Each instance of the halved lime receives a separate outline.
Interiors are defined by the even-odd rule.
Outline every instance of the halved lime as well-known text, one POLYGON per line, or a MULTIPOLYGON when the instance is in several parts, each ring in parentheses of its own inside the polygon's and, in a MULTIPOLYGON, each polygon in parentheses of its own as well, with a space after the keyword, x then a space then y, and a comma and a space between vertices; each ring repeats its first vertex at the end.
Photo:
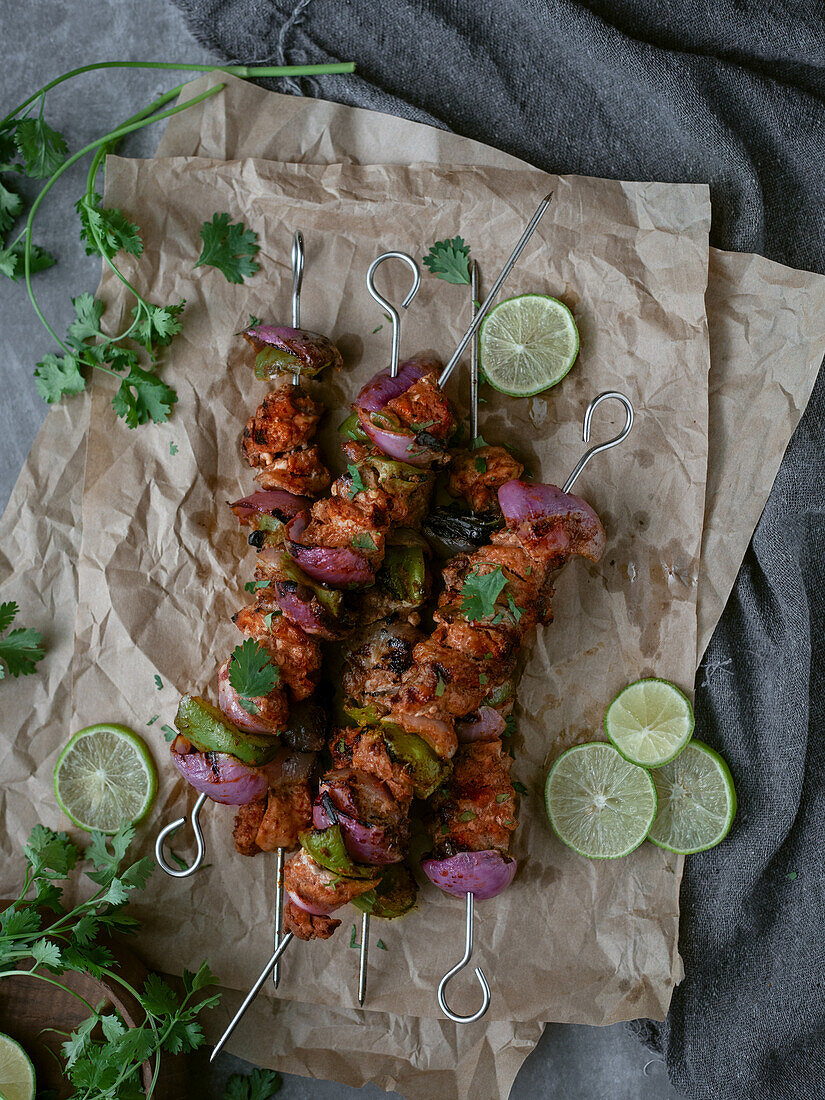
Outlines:
POLYGON ((15 1040, 4 1034, 0 1034, 0 1095, 6 1100, 34 1100, 36 1088, 34 1067, 25 1051, 15 1040))
POLYGON ((729 832, 736 810, 737 800, 732 776, 727 764, 719 754, 699 740, 693 740, 675 760, 651 773, 658 795, 658 812, 648 838, 658 846, 677 853, 688 854, 704 851, 720 843, 729 832))
POLYGON ((640 845, 647 835, 656 812, 656 790, 649 772, 627 761, 613 746, 602 741, 572 747, 560 756, 549 772, 545 794, 547 811, 552 826, 561 840, 580 854, 595 859, 617 858, 628 854, 640 845))
POLYGON ((554 298, 539 294, 527 294, 505 300, 492 309, 482 324, 480 332, 480 364, 483 375, 494 388, 505 394, 516 397, 533 396, 557 384, 573 366, 579 350, 579 336, 572 314, 566 305, 554 298))
POLYGON ((73 736, 59 757, 54 772, 54 791, 59 806, 75 825, 88 831, 94 829, 113 834, 124 820, 134 823, 143 818, 152 806, 157 791, 157 774, 155 765, 143 740, 127 726, 106 723, 84 728, 73 736))
POLYGON ((647 768, 657 768, 674 759, 690 741, 694 727, 694 717, 690 702, 676 686, 666 680, 651 678, 634 682, 620 692, 610 705, 605 716, 604 726, 607 736, 622 755, 631 762, 647 768))

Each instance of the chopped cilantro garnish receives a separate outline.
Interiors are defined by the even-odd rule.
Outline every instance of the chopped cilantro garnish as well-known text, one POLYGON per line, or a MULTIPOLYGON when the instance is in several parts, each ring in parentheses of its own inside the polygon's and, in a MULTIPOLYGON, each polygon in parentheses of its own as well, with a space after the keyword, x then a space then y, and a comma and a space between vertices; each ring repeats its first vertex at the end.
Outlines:
POLYGON ((475 621, 494 615, 496 601, 507 584, 507 580, 500 565, 489 573, 481 575, 477 569, 465 578, 461 594, 461 611, 468 621, 475 621))

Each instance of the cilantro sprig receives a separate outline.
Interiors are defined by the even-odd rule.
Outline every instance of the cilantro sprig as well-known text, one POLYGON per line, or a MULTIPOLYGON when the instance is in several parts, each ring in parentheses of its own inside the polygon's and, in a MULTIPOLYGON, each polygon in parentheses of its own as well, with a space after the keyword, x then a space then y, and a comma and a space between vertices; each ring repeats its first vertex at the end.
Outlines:
POLYGON ((214 266, 223 273, 228 282, 239 284, 243 282, 244 277, 254 275, 261 267, 253 258, 258 252, 257 233, 245 227, 242 222, 230 224, 229 214, 215 212, 211 222, 203 222, 200 232, 203 243, 202 252, 195 266, 214 266))
MULTIPOLYGON (((0 637, 0 681, 4 678, 7 670, 12 677, 33 674, 36 670, 35 665, 46 655, 42 645, 42 637, 40 633, 30 628, 17 627, 4 637, 0 637)), ((6 631, 14 621, 19 610, 17 602, 2 602, 0 606, 0 634, 6 631)))
POLYGON ((424 264, 434 276, 453 284, 471 285, 471 281, 469 260, 470 249, 461 236, 457 236, 453 238, 435 242, 423 259, 424 264))
POLYGON ((476 569, 465 577, 461 592, 461 613, 471 622, 496 615, 496 601, 508 583, 501 566, 496 566, 490 573, 482 574, 476 569))
POLYGON ((162 1054, 193 1051, 205 1040, 197 1016, 218 1004, 220 996, 201 993, 215 981, 206 962, 195 973, 184 970, 182 995, 156 974, 150 974, 140 991, 118 973, 116 960, 105 939, 112 934, 135 934, 140 922, 126 912, 131 896, 144 888, 154 866, 148 857, 130 861, 127 854, 134 834, 133 826, 125 824, 110 838, 93 831, 91 843, 84 853, 67 836, 40 825, 34 826, 24 850, 26 867, 21 893, 0 917, 0 979, 24 975, 71 992, 58 976, 72 971, 109 979, 138 999, 144 1014, 136 1026, 127 1028, 118 1012, 102 1003, 96 1007, 87 1003, 91 1014, 73 1031, 61 1033, 65 1076, 73 1087, 72 1100, 131 1100, 144 1095, 140 1081, 141 1067, 147 1060, 154 1063, 153 1093, 162 1054), (95 888, 90 897, 69 909, 63 904, 63 886, 81 863, 95 888))
MULTIPOLYGON (((116 413, 132 428, 145 423, 166 421, 178 396, 158 375, 159 353, 180 330, 183 302, 153 303, 144 297, 116 265, 121 252, 139 258, 144 250, 140 229, 120 209, 104 207, 96 183, 106 157, 129 134, 172 116, 222 92, 223 82, 173 107, 166 106, 182 92, 184 84, 171 89, 113 129, 70 154, 65 137, 47 123, 44 114, 47 93, 56 86, 89 71, 108 69, 148 69, 228 72, 240 78, 353 72, 350 62, 318 66, 240 66, 190 65, 165 62, 111 62, 84 65, 48 82, 0 120, 0 274, 14 280, 23 279, 32 306, 59 350, 47 352, 36 366, 35 379, 38 391, 49 404, 83 392, 92 372, 102 372, 116 379, 118 387, 112 403, 116 413), (66 337, 61 339, 42 312, 32 288, 32 276, 56 263, 54 257, 33 239, 34 220, 45 197, 65 172, 88 154, 92 155, 85 191, 76 203, 81 240, 88 254, 99 255, 136 299, 131 324, 119 334, 104 334, 99 326, 104 306, 87 294, 74 299, 76 316, 66 337), (45 181, 28 210, 10 175, 45 181), (8 235, 24 214, 25 223, 13 239, 8 235)), ((249 230, 242 233, 245 252, 240 259, 233 243, 233 273, 258 269, 248 258, 249 230)))
POLYGON ((222 1096, 222 1100, 268 1100, 281 1090, 283 1082, 281 1075, 275 1071, 255 1068, 250 1075, 234 1074, 228 1078, 222 1096))
POLYGON ((272 663, 271 658, 262 645, 248 637, 241 645, 236 646, 230 658, 229 678, 231 686, 239 696, 240 705, 251 715, 259 714, 259 708, 253 699, 265 696, 280 682, 280 672, 278 666, 272 663))

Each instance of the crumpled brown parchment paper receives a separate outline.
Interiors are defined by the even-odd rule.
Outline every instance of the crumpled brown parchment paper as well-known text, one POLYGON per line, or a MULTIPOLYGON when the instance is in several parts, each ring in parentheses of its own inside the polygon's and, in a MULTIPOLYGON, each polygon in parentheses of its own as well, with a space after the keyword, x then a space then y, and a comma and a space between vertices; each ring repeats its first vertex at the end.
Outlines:
MULTIPOLYGON (((790 434, 806 401, 822 353, 823 279, 791 271, 757 257, 743 257, 712 251, 707 306, 711 337, 710 468, 699 595, 700 653, 720 611, 790 434), (754 401, 771 432, 769 448, 753 441, 746 428, 754 401), (730 514, 727 473, 739 469, 736 512, 730 514), (709 533, 719 512, 720 551, 709 556, 709 533), (730 415, 714 417, 725 401, 730 415), (712 585, 713 605, 702 596, 712 585)), ((42 675, 3 685, 7 719, 7 783, 3 796, 5 830, 0 871, 9 890, 17 878, 19 844, 35 819, 59 823, 50 796, 50 777, 55 755, 70 729, 66 669, 74 620, 76 591, 73 563, 78 554, 87 398, 51 412, 38 438, 0 526, 1 597, 18 599, 46 633, 51 655, 42 675)), ((280 1004, 261 997, 238 1034, 232 1049, 285 1069, 362 1084, 367 1079, 410 1095, 505 1096, 521 1063, 542 1029, 535 1023, 484 1022, 462 1030, 445 1021, 298 1003, 280 1004)), ((409 122, 330 104, 278 96, 232 80, 226 94, 174 120, 185 124, 168 130, 162 152, 234 157, 255 153, 284 160, 436 160, 452 164, 493 162, 518 166, 520 162, 470 141, 409 122)), ((461 917, 453 906, 447 919, 459 947, 461 917)), ((347 978, 351 989, 356 964, 353 951, 347 978)), ((339 932, 338 953, 347 955, 339 932)), ((167 883, 164 894, 182 886, 167 883)))

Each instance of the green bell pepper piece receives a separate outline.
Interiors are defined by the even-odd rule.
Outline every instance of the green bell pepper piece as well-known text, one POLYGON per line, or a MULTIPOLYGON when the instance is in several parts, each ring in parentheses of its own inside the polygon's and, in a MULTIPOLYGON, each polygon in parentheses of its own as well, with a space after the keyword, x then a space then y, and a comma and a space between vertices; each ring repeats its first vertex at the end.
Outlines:
POLYGON ((373 916, 386 919, 393 919, 408 913, 416 905, 417 885, 410 871, 403 863, 390 865, 382 876, 381 881, 374 889, 352 900, 352 904, 361 911, 373 916))
POLYGON ((229 721, 219 709, 204 699, 186 694, 182 698, 174 721, 177 729, 199 752, 217 752, 230 754, 249 766, 261 766, 272 760, 281 747, 280 741, 277 737, 242 732, 229 721))
POLYGON ((301 370, 303 364, 299 358, 281 348, 267 345, 257 352, 255 359, 254 372, 257 379, 264 381, 274 380, 284 373, 294 373, 301 370))
POLYGON ((339 426, 339 431, 350 439, 359 442, 368 442, 369 438, 363 430, 357 413, 353 411, 339 426))
POLYGON ((345 846, 340 825, 334 824, 322 830, 312 829, 299 833, 299 841, 308 854, 322 867, 344 877, 365 879, 374 878, 376 874, 375 868, 357 864, 351 858, 345 846))
POLYGON ((375 581, 395 599, 413 607, 421 606, 426 598, 426 565, 423 549, 419 546, 388 545, 385 549, 384 561, 375 581))
POLYGON ((391 756, 409 768, 416 796, 423 799, 428 798, 442 782, 451 769, 449 762, 443 761, 425 741, 416 734, 407 731, 391 721, 381 720, 381 730, 391 756))

